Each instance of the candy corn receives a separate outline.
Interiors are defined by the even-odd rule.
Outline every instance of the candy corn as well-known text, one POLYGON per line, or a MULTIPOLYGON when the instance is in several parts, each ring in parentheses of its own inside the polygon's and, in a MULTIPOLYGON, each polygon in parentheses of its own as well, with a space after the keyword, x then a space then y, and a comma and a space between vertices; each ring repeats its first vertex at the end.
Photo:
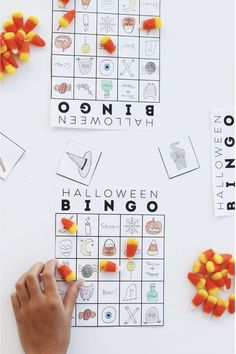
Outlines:
POLYGON ((4 70, 3 65, 1 59, 0 60, 0 80, 1 82, 4 78, 4 70))
POLYGON ((213 257, 213 259, 215 263, 220 265, 222 264, 226 264, 232 257, 232 255, 228 254, 215 254, 213 257))
POLYGON ((59 20, 59 26, 57 30, 59 30, 61 27, 66 28, 69 26, 74 19, 76 15, 76 11, 74 10, 72 10, 68 12, 63 15, 59 20))
POLYGON ((213 296, 209 295, 206 300, 203 307, 203 312, 207 314, 211 313, 215 307, 215 306, 217 302, 217 298, 213 296))
POLYGON ((208 296, 208 294, 206 290, 202 289, 200 289, 197 293, 192 300, 192 304, 194 307, 198 307, 199 306, 203 303, 204 303, 208 296))
POLYGON ((220 297, 217 301, 217 303, 215 307, 213 312, 213 316, 219 318, 217 317, 221 317, 227 308, 228 306, 228 302, 225 300, 221 298, 220 297))
POLYGON ((3 37, 1 35, 0 40, 0 54, 2 54, 8 50, 6 49, 8 49, 5 41, 3 37))
POLYGON ((107 51, 111 54, 116 50, 116 46, 112 40, 109 36, 103 36, 100 40, 100 45, 107 51))
POLYGON ((212 259, 214 255, 214 251, 212 249, 208 249, 210 250, 207 250, 199 254, 199 259, 201 263, 205 264, 212 259))
POLYGON ((210 295, 214 295, 213 296, 217 294, 217 292, 218 294, 220 290, 215 283, 211 278, 206 278, 206 288, 210 295))
POLYGON ((6 32, 11 32, 16 33, 17 31, 17 29, 15 25, 13 20, 11 19, 6 20, 3 24, 3 26, 6 32))
POLYGON ((209 273, 217 272, 221 271, 222 268, 221 265, 217 264, 212 261, 208 261, 206 264, 206 268, 209 273))
POLYGON ((11 75, 15 73, 16 69, 13 65, 8 62, 3 56, 1 59, 1 60, 3 68, 6 73, 11 75))
POLYGON ((34 16, 30 16, 27 20, 23 27, 24 32, 27 34, 31 31, 33 31, 35 27, 39 24, 39 22, 38 18, 34 16))
POLYGON ((99 266, 100 272, 116 272, 120 269, 119 268, 116 263, 112 262, 108 260, 101 260, 99 266))
POLYGON ((138 247, 138 240, 134 238, 129 238, 128 240, 127 238, 126 251, 126 255, 128 259, 132 259, 136 254, 138 247))
POLYGON ((229 277, 234 277, 235 275, 235 259, 232 257, 227 264, 228 273, 229 277))
POLYGON ((29 61, 30 57, 30 44, 28 40, 24 40, 21 45, 19 57, 20 61, 27 62, 25 61, 29 61))
POLYGON ((203 275, 206 275, 208 273, 206 269, 206 265, 198 261, 197 260, 194 264, 192 269, 193 273, 199 273, 203 275))
POLYGON ((23 27, 23 13, 21 12, 14 12, 12 15, 12 19, 15 25, 17 31, 22 29, 23 27))
POLYGON ((144 30, 148 30, 148 31, 161 28, 162 26, 162 22, 160 17, 153 17, 155 18, 151 18, 144 21, 143 22, 141 25, 141 29, 144 30))
POLYGON ((3 56, 13 67, 17 68, 19 67, 14 57, 10 51, 9 50, 7 51, 3 54, 3 56))
POLYGON ((231 294, 229 298, 229 304, 228 309, 229 313, 234 314, 235 312, 235 294, 231 294))
POLYGON ((65 8, 66 6, 70 1, 71 0, 59 0, 58 3, 59 7, 61 8, 65 8))
POLYGON ((188 273, 188 278, 192 283, 194 285, 199 289, 203 288, 205 286, 206 282, 206 280, 199 274, 193 273, 189 272, 191 273, 188 273))
POLYGON ((20 46, 21 48, 22 43, 27 37, 26 38, 26 34, 22 29, 18 31, 17 32, 15 38, 16 42, 19 48, 20 46))
POLYGON ((222 288, 226 287, 225 286, 225 282, 223 276, 221 272, 217 272, 211 275, 211 279, 213 280, 217 287, 222 288))
POLYGON ((34 32, 32 31, 27 34, 27 39, 29 40, 30 44, 40 47, 42 47, 46 45, 45 41, 37 34, 34 32))
POLYGON ((8 48, 13 54, 17 54, 18 53, 18 49, 15 38, 15 34, 12 32, 8 32, 4 34, 4 39, 8 48))
POLYGON ((65 281, 69 283, 75 280, 76 279, 76 275, 75 274, 67 265, 63 264, 58 264, 58 270, 61 276, 65 281))
POLYGON ((71 219, 63 218, 61 220, 63 226, 65 230, 69 232, 71 234, 75 234, 78 229, 78 227, 71 219))

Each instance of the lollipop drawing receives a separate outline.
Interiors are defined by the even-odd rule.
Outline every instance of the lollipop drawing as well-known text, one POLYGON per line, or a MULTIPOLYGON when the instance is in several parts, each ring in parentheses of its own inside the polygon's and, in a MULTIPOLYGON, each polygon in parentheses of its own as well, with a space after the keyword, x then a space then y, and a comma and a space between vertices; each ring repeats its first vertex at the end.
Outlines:
POLYGON ((79 156, 76 155, 69 152, 66 153, 68 156, 78 168, 78 172, 79 174, 82 178, 86 178, 88 175, 91 169, 92 161, 92 153, 89 151, 87 151, 84 155, 83 157, 79 156))
POLYGON ((127 269, 130 273, 130 279, 132 280, 133 277, 132 274, 134 271, 136 267, 136 264, 132 261, 128 261, 126 265, 127 269))

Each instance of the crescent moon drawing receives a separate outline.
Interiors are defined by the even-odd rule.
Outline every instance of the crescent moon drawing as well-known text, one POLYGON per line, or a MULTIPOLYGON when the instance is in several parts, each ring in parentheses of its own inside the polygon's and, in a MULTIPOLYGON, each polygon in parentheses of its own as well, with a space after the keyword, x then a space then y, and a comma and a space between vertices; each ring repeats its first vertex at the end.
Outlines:
POLYGON ((130 12, 135 9, 136 4, 136 0, 128 0, 128 2, 127 7, 125 4, 123 10, 126 12, 130 12))
POLYGON ((91 256, 92 252, 87 249, 89 244, 92 244, 93 243, 93 239, 86 239, 81 243, 80 247, 81 253, 85 256, 91 256))

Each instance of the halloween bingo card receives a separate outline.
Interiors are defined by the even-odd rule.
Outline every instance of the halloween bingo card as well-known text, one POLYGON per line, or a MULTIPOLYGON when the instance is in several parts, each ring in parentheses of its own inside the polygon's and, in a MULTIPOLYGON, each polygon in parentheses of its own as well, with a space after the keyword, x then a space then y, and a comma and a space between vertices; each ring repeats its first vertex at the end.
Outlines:
MULTIPOLYGON (((94 327, 158 326, 164 326, 164 276, 165 216, 159 208, 159 198, 158 191, 154 189, 143 190, 133 189, 88 189, 62 186, 58 189, 57 207, 55 217, 55 249, 56 257, 59 261, 68 265, 76 274, 77 279, 82 278, 86 281, 81 289, 74 311, 72 323, 72 327, 81 327, 90 326, 94 327), (138 239, 138 248, 134 258, 128 260, 126 252, 127 238, 138 239), (119 269, 115 273, 101 272, 99 268, 101 260, 108 260, 116 264, 119 269), (78 226, 78 230, 71 234, 63 227, 62 218, 69 219, 78 226)), ((58 275, 57 279, 59 291, 63 298, 68 285, 58 275)))
POLYGON ((152 130, 156 128, 159 117, 160 95, 160 29, 142 30, 142 23, 148 19, 160 16, 160 0, 71 0, 66 7, 61 7, 61 1, 53 0, 52 27, 51 93, 51 121, 53 126, 62 127, 92 129, 131 129, 152 130), (57 26, 59 20, 66 12, 76 9, 76 15, 74 21, 66 28, 57 26), (105 36, 109 36, 116 49, 110 54, 101 44, 101 39, 105 36))

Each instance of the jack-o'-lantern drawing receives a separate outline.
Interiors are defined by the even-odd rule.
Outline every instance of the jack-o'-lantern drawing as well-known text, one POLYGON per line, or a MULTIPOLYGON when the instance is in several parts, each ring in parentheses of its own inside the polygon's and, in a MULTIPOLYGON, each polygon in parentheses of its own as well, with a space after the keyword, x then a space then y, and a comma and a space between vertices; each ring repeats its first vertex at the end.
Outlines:
POLYGON ((160 221, 156 220, 154 219, 156 218, 152 218, 152 220, 148 221, 146 224, 145 229, 147 233, 151 235, 155 235, 160 233, 162 229, 162 225, 160 221))

